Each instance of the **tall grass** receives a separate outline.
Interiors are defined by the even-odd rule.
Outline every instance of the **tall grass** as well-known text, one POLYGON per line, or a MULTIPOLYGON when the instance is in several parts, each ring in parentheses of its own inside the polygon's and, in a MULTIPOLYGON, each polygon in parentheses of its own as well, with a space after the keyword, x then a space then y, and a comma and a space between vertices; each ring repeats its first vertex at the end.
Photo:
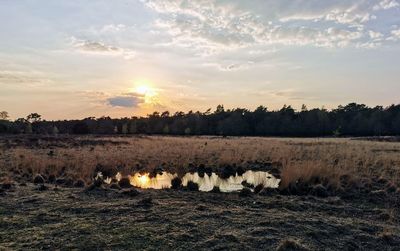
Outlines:
MULTIPOLYGON (((47 175, 66 176, 90 180, 97 167, 110 168, 129 174, 140 169, 149 170, 161 165, 170 172, 185 173, 189 164, 204 164, 216 169, 220 166, 233 164, 247 166, 265 162, 274 162, 281 163, 282 187, 298 179, 306 180, 318 176, 329 179, 331 183, 338 182, 341 176, 348 175, 361 178, 382 177, 399 185, 400 177, 400 143, 392 143, 361 141, 355 141, 348 139, 302 139, 260 138, 227 138, 205 137, 113 137, 114 141, 125 141, 127 144, 111 145, 56 147, 52 150, 55 154, 49 154, 50 149, 43 149, 35 147, 18 146, 10 149, 3 148, 0 158, 1 173, 11 172, 18 176, 40 173, 47 175)), ((100 137, 93 140, 101 140, 100 137)))

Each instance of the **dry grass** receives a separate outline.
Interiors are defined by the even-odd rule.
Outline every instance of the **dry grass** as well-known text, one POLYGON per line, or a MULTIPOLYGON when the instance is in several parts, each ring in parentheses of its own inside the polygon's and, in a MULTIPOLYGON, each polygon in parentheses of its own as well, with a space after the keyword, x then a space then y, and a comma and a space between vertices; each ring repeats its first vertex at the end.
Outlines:
POLYGON ((276 250, 279 251, 304 251, 308 250, 308 249, 302 246, 297 240, 290 239, 286 239, 282 241, 281 241, 279 245, 276 250))
MULTIPOLYGON (((400 143, 393 143, 362 141, 355 141, 348 139, 300 139, 278 138, 227 138, 205 137, 154 137, 120 137, 106 138, 107 140, 127 142, 123 144, 87 145, 80 146, 58 147, 51 149, 23 145, 11 148, 3 147, 0 156, 1 175, 7 175, 9 170, 13 176, 27 176, 37 174, 61 176, 89 181, 98 166, 121 171, 127 174, 142 169, 149 170, 162 164, 167 171, 182 173, 186 172, 190 163, 201 164, 215 168, 226 164, 249 165, 249 163, 277 162, 282 164, 282 188, 297 180, 307 181, 317 177, 323 180, 328 180, 331 185, 337 185, 345 174, 356 179, 379 177, 389 180, 399 187, 400 175, 400 143)), ((89 136, 77 138, 73 140, 104 140, 104 138, 94 138, 89 136)))

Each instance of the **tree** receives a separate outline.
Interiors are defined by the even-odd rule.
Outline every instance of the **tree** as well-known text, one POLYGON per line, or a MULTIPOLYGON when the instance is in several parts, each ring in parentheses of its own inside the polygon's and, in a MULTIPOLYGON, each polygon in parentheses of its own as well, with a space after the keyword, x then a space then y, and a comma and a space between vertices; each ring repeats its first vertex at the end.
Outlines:
POLYGON ((8 112, 4 111, 1 111, 0 114, 0 120, 8 120, 9 117, 8 112))
POLYGON ((0 133, 7 133, 10 129, 11 124, 8 120, 9 116, 8 117, 8 112, 4 111, 1 111, 0 114, 0 133))
POLYGON ((115 133, 115 126, 112 119, 109 117, 105 117, 103 116, 97 120, 97 133, 102 134, 111 134, 115 133))
POLYGON ((81 121, 77 123, 73 126, 72 131, 75 134, 88 134, 90 132, 89 129, 88 125, 83 121, 81 121))
POLYGON ((85 134, 89 133, 104 134, 113 134, 116 125, 119 132, 123 134, 127 133, 189 135, 214 135, 265 136, 305 136, 309 137, 322 136, 369 136, 400 135, 400 105, 392 105, 385 108, 381 106, 371 107, 361 104, 351 103, 345 106, 339 106, 331 111, 322 108, 308 109, 304 104, 298 112, 287 104, 281 109, 269 111, 265 106, 259 106, 253 111, 241 108, 225 110, 223 105, 219 105, 214 113, 209 110, 205 112, 194 111, 184 112, 177 112, 171 115, 168 111, 151 113, 146 117, 137 117, 114 119, 107 117, 96 118, 90 117, 83 120, 46 121, 41 119, 40 114, 32 113, 25 118, 21 118, 14 121, 8 121, 8 112, 0 112, 0 133, 7 133, 51 133, 55 134, 58 130, 63 133, 72 133, 85 134))
POLYGON ((218 105, 215 111, 215 114, 222 113, 226 112, 225 111, 224 106, 222 105, 218 105))
POLYGON ((122 126, 121 133, 123 134, 127 134, 128 132, 128 124, 126 123, 125 122, 122 126))
POLYGON ((191 129, 190 128, 186 128, 184 132, 186 136, 187 135, 190 135, 191 133, 191 129))
POLYGON ((129 127, 129 133, 132 134, 136 134, 137 132, 137 125, 136 120, 134 120, 130 122, 129 127))
POLYGON ((161 115, 162 118, 168 118, 170 116, 170 112, 168 111, 164 111, 161 115))
POLYGON ((34 123, 40 121, 41 121, 41 115, 40 115, 37 113, 32 113, 27 116, 27 121, 31 122, 29 123, 34 123))
POLYGON ((206 115, 206 116, 211 114, 211 108, 209 108, 202 114, 205 115, 206 115))
POLYGON ((53 126, 52 133, 52 134, 56 135, 59 134, 59 128, 58 130, 57 126, 53 126))
POLYGON ((169 134, 170 130, 169 131, 169 127, 170 126, 166 125, 165 126, 163 129, 163 134, 169 134))
POLYGON ((30 123, 26 123, 24 132, 27 134, 32 134, 33 132, 32 128, 32 124, 30 123))

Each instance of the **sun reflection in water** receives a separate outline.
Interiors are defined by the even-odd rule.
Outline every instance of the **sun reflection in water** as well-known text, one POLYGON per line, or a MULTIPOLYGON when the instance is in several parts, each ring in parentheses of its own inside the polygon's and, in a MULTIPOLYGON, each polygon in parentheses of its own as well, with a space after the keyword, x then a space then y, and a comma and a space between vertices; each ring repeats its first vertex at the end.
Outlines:
MULTIPOLYGON (((242 183, 245 182, 254 186, 263 185, 263 187, 278 188, 281 180, 275 177, 268 172, 247 170, 244 174, 240 176, 237 174, 226 179, 221 179, 215 172, 210 175, 204 174, 201 178, 198 173, 186 173, 182 178, 182 184, 185 188, 189 181, 193 182, 199 185, 199 191, 207 192, 212 191, 214 187, 218 187, 221 192, 234 192, 242 190, 244 187, 242 183)), ((150 177, 150 173, 137 173, 128 176, 131 185, 140 188, 146 189, 150 188, 155 189, 160 189, 171 188, 171 181, 179 175, 173 174, 167 172, 157 173, 156 177, 150 177)), ((110 177, 103 178, 103 174, 98 173, 95 179, 100 178, 106 183, 109 184, 113 181, 110 177)), ((121 180, 122 175, 118 172, 114 179, 118 181, 121 180)))

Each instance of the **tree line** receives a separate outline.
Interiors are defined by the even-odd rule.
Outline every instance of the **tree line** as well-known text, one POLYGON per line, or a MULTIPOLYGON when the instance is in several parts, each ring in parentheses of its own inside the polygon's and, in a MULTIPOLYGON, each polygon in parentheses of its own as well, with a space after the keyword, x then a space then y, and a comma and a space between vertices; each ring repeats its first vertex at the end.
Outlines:
POLYGON ((7 112, 0 112, 0 133, 18 134, 23 133, 32 134, 151 134, 174 135, 209 135, 232 136, 294 136, 305 137, 328 136, 373 136, 400 135, 400 105, 392 105, 385 108, 381 106, 369 107, 363 104, 351 103, 345 106, 339 106, 335 109, 329 110, 323 108, 309 109, 304 105, 298 112, 290 106, 284 106, 280 109, 271 111, 261 105, 253 111, 241 108, 225 110, 223 105, 218 105, 214 112, 209 109, 205 112, 177 112, 172 114, 167 111, 161 113, 155 112, 145 117, 137 117, 113 119, 109 117, 89 117, 82 120, 69 120, 49 121, 43 120, 39 114, 33 113, 24 118, 20 118, 14 121, 9 121, 7 112))

